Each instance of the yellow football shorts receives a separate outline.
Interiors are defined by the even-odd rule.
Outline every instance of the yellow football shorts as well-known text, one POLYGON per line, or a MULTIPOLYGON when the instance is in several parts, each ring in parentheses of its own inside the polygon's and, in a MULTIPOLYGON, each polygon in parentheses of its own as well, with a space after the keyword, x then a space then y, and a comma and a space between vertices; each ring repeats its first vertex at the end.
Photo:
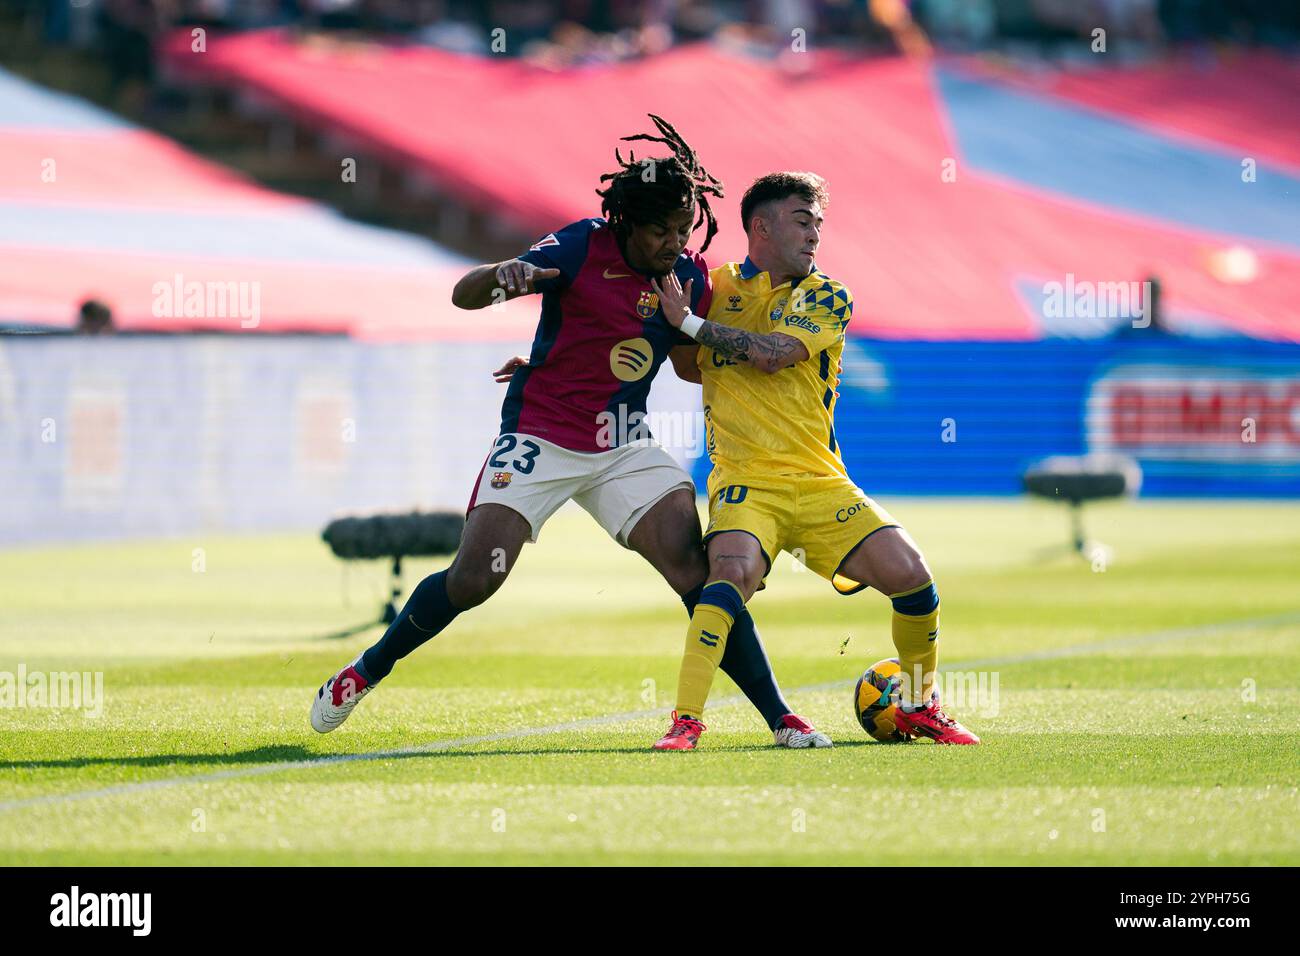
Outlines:
POLYGON ((845 476, 723 475, 715 468, 709 479, 709 522, 704 539, 729 531, 747 532, 758 540, 770 571, 773 558, 783 549, 828 581, 842 594, 852 594, 868 586, 839 574, 840 566, 858 544, 875 532, 886 527, 899 527, 893 517, 845 476))

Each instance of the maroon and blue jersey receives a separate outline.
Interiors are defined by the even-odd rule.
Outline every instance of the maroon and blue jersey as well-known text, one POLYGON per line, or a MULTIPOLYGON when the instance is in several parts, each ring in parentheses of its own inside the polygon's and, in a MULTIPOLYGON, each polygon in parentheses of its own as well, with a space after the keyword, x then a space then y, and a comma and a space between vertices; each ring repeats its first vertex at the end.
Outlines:
MULTIPOLYGON (((635 270, 625 261, 612 230, 604 219, 583 219, 541 239, 520 258, 540 268, 558 268, 560 277, 534 283, 541 296, 541 314, 528 365, 514 374, 503 405, 501 433, 527 433, 573 451, 594 452, 617 446, 625 433, 623 427, 608 428, 608 422, 637 424, 644 416, 651 382, 672 347, 694 341, 667 323, 648 275, 635 270)), ((691 302, 695 315, 707 315, 712 295, 708 269, 701 256, 688 250, 678 257, 673 269, 682 285, 693 279, 691 302)))

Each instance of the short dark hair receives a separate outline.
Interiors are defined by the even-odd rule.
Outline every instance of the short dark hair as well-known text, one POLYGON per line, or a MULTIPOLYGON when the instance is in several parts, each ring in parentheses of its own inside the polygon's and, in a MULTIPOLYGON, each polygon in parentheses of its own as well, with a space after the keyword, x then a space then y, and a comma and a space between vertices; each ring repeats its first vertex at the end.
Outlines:
POLYGON ((742 226, 748 235, 752 218, 758 206, 770 202, 779 201, 795 194, 810 202, 816 202, 824 208, 829 205, 829 193, 826 182, 821 176, 810 172, 776 172, 764 175, 755 180, 745 192, 741 205, 742 226))
POLYGON ((633 153, 626 162, 616 149, 619 170, 601 176, 601 183, 609 183, 608 188, 596 190, 602 201, 602 212, 620 239, 625 239, 631 227, 661 221, 675 211, 697 209, 697 214, 693 229, 707 223, 706 236, 698 251, 705 252, 717 231, 717 221, 709 203, 709 196, 723 197, 723 185, 702 167, 696 153, 668 122, 653 114, 648 114, 656 126, 659 135, 639 134, 622 137, 623 141, 647 141, 668 146, 673 154, 666 158, 637 161, 633 153), (647 164, 653 164, 652 176, 645 176, 647 164))

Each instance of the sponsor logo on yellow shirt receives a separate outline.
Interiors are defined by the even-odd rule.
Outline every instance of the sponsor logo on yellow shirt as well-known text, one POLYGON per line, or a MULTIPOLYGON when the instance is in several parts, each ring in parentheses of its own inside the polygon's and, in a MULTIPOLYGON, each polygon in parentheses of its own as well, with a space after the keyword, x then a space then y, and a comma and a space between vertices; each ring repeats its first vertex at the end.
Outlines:
POLYGON ((821 329, 820 326, 813 322, 805 316, 795 314, 785 316, 785 324, 788 326, 796 326, 805 329, 814 334, 820 333, 821 329))

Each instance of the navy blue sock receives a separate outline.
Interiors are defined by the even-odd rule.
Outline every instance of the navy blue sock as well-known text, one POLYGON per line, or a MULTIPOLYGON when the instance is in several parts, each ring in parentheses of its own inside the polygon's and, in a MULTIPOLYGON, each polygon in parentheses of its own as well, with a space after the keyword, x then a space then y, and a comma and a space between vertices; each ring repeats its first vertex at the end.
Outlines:
POLYGON ((362 677, 372 683, 381 680, 391 672, 396 662, 445 629, 460 612, 448 600, 446 584, 447 570, 427 577, 417 586, 400 613, 379 641, 363 653, 359 670, 362 677))
MULTIPOLYGON (((761 714, 771 730, 775 730, 782 717, 792 712, 781 694, 769 661, 750 613, 746 607, 736 615, 726 643, 720 669, 732 679, 761 714)), ((692 614, 705 586, 703 582, 681 597, 688 612, 692 614)))

